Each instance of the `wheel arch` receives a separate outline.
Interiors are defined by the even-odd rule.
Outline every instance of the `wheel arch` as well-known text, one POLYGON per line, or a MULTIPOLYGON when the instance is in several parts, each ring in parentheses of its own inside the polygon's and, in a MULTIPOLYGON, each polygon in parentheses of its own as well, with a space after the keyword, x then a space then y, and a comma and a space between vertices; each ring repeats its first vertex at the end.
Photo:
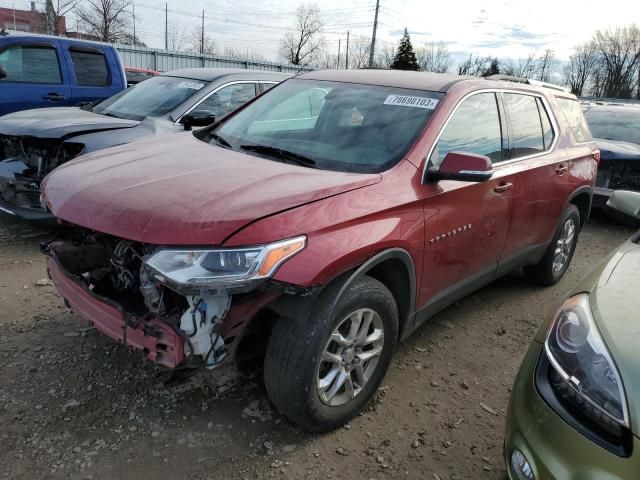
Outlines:
POLYGON ((567 204, 571 204, 575 205, 578 209, 580 213, 581 221, 581 228, 585 225, 588 219, 590 214, 593 196, 593 189, 589 186, 582 186, 572 193, 569 198, 567 204))
POLYGON ((390 291, 396 301, 400 320, 399 331, 399 338, 401 338, 406 326, 410 323, 415 315, 416 281, 415 265, 409 252, 401 248, 391 248, 375 255, 346 277, 340 288, 334 304, 334 309, 351 284, 367 274, 384 284, 390 291))

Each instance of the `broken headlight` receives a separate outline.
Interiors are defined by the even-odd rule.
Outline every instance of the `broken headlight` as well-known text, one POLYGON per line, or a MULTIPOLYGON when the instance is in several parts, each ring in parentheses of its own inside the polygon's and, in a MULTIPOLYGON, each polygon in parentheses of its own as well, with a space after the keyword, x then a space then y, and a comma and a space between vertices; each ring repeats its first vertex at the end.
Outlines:
POLYGON ((161 249, 144 260, 144 264, 149 268, 152 276, 158 281, 180 292, 190 292, 206 290, 232 292, 239 292, 251 290, 261 282, 271 277, 282 263, 306 247, 306 237, 302 236, 262 246, 239 248, 206 249, 202 248, 188 249, 161 249))
POLYGON ((552 382, 564 398, 590 418, 594 422, 610 430, 611 422, 629 428, 629 419, 624 388, 617 368, 598 330, 593 318, 587 294, 580 294, 568 299, 558 312, 545 342, 546 353, 557 375, 552 375, 552 382))

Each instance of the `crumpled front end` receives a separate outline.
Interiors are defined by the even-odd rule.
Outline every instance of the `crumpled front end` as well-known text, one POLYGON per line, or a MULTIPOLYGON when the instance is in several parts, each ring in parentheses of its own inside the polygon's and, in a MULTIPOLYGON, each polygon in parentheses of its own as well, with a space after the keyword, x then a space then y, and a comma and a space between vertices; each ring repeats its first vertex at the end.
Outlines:
POLYGON ((179 293, 154 278, 143 260, 158 251, 158 246, 144 244, 77 228, 65 231, 66 238, 58 239, 43 245, 43 252, 48 256, 47 265, 48 273, 67 306, 81 318, 93 324, 97 330, 132 349, 144 352, 146 358, 160 365, 170 368, 182 367, 191 368, 205 367, 211 369, 234 364, 238 346, 245 335, 249 324, 261 310, 280 295, 278 290, 248 292, 237 294, 203 288, 197 291, 179 293))
POLYGON ((0 135, 0 211, 6 214, 33 221, 47 221, 51 219, 51 215, 43 208, 40 202, 40 183, 47 174, 57 166, 74 158, 82 152, 84 146, 78 143, 66 142, 56 139, 41 139, 35 137, 0 135))

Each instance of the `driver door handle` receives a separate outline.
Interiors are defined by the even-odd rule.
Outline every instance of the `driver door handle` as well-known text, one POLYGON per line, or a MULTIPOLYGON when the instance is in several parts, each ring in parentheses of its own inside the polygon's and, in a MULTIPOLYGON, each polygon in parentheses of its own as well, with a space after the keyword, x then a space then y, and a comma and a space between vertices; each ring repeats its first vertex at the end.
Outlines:
POLYGON ((42 96, 43 99, 53 101, 61 101, 66 99, 67 98, 63 95, 56 93, 49 93, 42 96))
POLYGON ((503 194, 512 189, 513 185, 512 183, 504 182, 494 187, 493 191, 498 194, 503 194))

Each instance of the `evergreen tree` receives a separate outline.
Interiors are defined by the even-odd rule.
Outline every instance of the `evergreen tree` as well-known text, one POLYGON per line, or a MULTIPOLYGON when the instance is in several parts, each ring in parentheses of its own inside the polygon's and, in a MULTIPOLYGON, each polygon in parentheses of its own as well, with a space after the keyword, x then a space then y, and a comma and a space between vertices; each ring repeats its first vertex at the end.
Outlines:
POLYGON ((408 70, 418 71, 420 68, 417 62, 416 56, 411 43, 410 37, 406 28, 405 28, 403 37, 400 42, 393 61, 390 67, 391 69, 408 70))
POLYGON ((491 75, 501 74, 500 73, 500 69, 499 60, 496 58, 492 58, 489 67, 482 73, 482 77, 487 77, 491 75))

